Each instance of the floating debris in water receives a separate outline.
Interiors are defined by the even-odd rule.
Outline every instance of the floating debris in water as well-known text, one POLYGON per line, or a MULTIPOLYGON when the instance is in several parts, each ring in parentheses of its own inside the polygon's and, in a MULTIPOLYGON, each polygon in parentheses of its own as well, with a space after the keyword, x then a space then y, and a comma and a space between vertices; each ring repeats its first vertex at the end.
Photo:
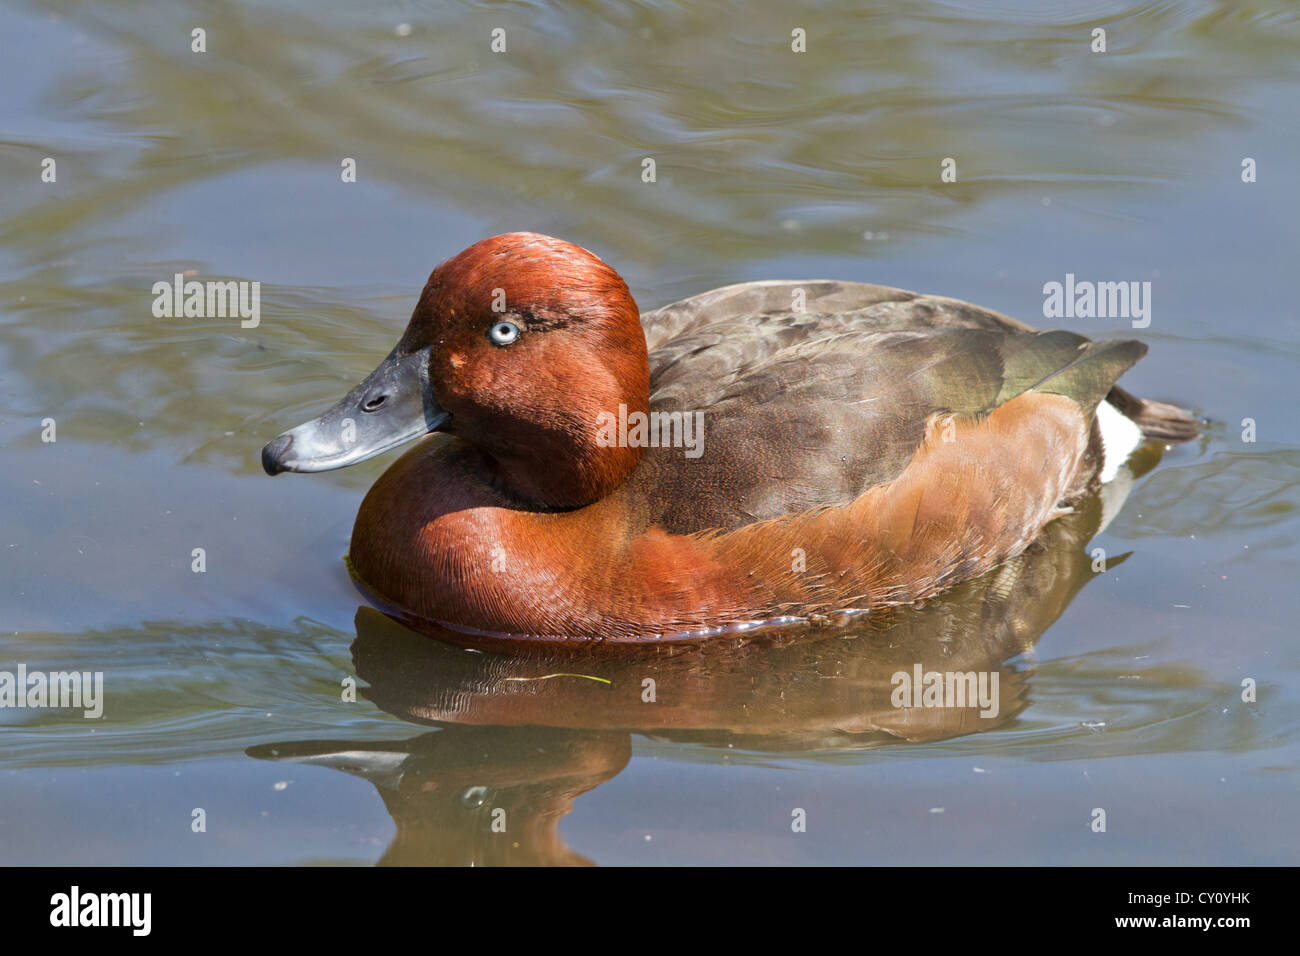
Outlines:
POLYGON ((608 679, 602 678, 590 675, 560 672, 551 674, 534 677, 525 677, 519 676, 502 678, 506 681, 534 681, 547 680, 560 677, 576 677, 608 684, 613 683, 608 679))

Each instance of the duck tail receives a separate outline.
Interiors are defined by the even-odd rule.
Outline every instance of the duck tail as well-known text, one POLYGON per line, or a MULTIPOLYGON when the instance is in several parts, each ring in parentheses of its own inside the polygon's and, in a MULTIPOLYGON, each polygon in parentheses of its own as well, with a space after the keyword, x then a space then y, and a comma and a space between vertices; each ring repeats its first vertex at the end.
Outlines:
POLYGON ((1201 424, 1190 412, 1175 405, 1139 398, 1117 386, 1112 386, 1106 397, 1107 401, 1121 413, 1137 424, 1146 438, 1172 442, 1190 441, 1199 437, 1201 424))

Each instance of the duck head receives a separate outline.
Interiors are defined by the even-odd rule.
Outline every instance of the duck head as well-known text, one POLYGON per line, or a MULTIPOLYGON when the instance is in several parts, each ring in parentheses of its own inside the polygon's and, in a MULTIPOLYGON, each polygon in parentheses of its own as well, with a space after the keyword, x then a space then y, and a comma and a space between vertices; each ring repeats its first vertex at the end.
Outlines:
POLYGON ((611 446, 598 440, 600 415, 648 410, 649 374, 645 340, 637 306, 620 276, 597 256, 575 245, 536 233, 509 233, 478 242, 432 271, 401 340, 379 367, 326 413, 275 438, 261 452, 266 473, 326 471, 360 462, 433 431, 451 433, 476 447, 493 463, 503 484, 519 497, 546 507, 577 507, 599 499, 621 484, 638 464, 641 448, 611 446))

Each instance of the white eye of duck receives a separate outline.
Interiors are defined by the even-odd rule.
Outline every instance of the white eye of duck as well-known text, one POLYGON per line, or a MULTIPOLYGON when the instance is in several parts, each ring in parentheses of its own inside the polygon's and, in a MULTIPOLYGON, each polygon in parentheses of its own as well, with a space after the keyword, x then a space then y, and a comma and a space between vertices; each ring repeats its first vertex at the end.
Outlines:
POLYGON ((506 346, 517 340, 521 332, 517 325, 509 321, 502 321, 493 325, 489 331, 489 337, 492 342, 500 346, 506 346))

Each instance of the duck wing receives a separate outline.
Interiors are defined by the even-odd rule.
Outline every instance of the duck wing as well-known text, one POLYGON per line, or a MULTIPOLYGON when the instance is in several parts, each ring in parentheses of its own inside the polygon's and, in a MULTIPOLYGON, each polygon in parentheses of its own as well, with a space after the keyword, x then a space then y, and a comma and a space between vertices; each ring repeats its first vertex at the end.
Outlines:
POLYGON ((699 457, 687 457, 682 448, 649 448, 631 484, 655 500, 649 520, 674 533, 737 528, 752 522, 845 503, 898 476, 912 458, 935 416, 981 417, 1026 390, 1069 396, 1091 416, 1122 373, 1146 353, 1146 346, 1136 341, 1094 342, 1068 331, 1037 332, 1016 320, 965 302, 868 284, 823 281, 746 283, 709 292, 642 315, 650 349, 652 413, 702 413, 703 433, 699 457))

